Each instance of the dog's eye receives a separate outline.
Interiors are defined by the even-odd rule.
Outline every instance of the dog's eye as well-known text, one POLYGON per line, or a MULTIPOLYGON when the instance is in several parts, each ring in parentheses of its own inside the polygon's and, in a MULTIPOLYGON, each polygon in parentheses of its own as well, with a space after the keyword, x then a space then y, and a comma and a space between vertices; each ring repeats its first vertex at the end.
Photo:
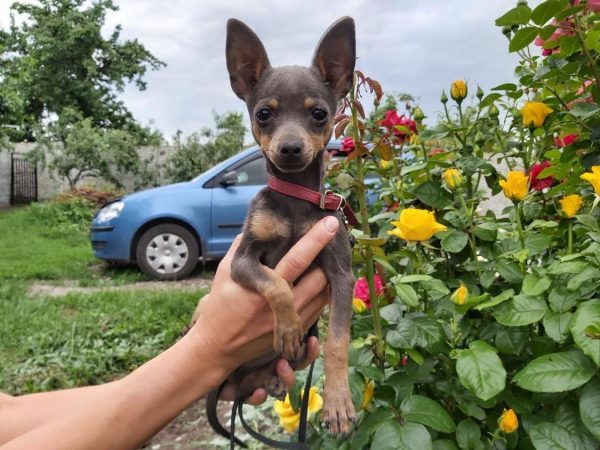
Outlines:
POLYGON ((259 122, 264 123, 270 119, 272 115, 271 111, 267 108, 263 108, 256 113, 256 117, 259 122))
POLYGON ((327 117, 327 111, 324 110, 320 108, 314 108, 311 112, 312 117, 317 121, 320 122, 324 121, 327 117))

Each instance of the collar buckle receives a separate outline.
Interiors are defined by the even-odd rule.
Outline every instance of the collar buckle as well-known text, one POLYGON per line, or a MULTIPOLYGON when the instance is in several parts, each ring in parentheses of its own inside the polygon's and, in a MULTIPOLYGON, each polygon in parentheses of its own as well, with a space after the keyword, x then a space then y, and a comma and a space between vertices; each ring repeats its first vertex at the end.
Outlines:
POLYGON ((325 210, 330 209, 326 207, 326 201, 329 196, 337 198, 339 200, 337 206, 333 210, 337 211, 341 210, 345 207, 347 203, 345 197, 330 190, 325 190, 321 195, 320 199, 319 204, 320 209, 325 210))

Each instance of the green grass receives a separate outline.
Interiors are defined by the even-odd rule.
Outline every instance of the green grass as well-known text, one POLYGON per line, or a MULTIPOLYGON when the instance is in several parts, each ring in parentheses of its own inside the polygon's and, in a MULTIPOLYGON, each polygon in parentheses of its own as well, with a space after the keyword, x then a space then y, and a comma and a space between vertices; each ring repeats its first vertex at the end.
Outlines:
POLYGON ((25 293, 25 285, 21 283, 8 283, 0 287, 0 389, 14 394, 93 384, 108 380, 116 375, 128 372, 159 353, 173 343, 181 331, 188 323, 194 308, 203 291, 190 292, 154 291, 128 291, 112 292, 102 291, 84 295, 80 294, 56 298, 28 298, 25 293))
POLYGON ((94 260, 88 236, 84 231, 74 227, 68 231, 51 227, 37 219, 31 207, 12 211, 4 211, 0 212, 0 268, 0 280, 21 279, 38 279, 51 280, 67 278, 71 279, 86 278, 90 276, 90 265, 94 260))
POLYGON ((101 286, 111 286, 146 279, 136 268, 105 265, 93 257, 86 228, 92 211, 88 205, 76 204, 42 204, 11 211, 0 211, 0 331, 0 391, 18 394, 100 383, 121 376, 137 367, 171 345, 189 321, 196 303, 205 291, 185 292, 175 289, 164 290, 102 291, 101 286), (27 292, 31 285, 38 282, 61 284, 74 281, 80 286, 96 286, 101 288, 87 294, 70 294, 63 297, 30 297, 27 292))

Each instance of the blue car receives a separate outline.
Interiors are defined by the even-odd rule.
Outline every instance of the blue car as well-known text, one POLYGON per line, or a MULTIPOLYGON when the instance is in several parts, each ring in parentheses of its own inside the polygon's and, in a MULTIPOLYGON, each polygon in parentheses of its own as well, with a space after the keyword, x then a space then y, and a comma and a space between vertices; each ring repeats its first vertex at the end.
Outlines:
MULTIPOLYGON (((91 227, 91 244, 96 257, 109 261, 136 261, 142 271, 152 278, 160 280, 171 280, 184 278, 194 270, 199 259, 219 258, 224 256, 236 235, 240 233, 251 201, 258 191, 268 183, 264 159, 258 146, 254 146, 224 161, 188 182, 172 184, 128 195, 105 206, 94 217, 91 227)), ((340 142, 331 142, 327 150, 338 150, 340 142)))

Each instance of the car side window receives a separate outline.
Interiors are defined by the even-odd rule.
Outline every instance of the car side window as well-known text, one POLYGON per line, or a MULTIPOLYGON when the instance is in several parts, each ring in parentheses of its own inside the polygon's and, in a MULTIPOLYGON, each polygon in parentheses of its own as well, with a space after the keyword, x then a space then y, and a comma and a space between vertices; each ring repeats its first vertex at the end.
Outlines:
POLYGON ((235 186, 242 186, 263 185, 267 185, 267 174, 264 158, 261 156, 232 169, 237 173, 237 181, 235 186))

